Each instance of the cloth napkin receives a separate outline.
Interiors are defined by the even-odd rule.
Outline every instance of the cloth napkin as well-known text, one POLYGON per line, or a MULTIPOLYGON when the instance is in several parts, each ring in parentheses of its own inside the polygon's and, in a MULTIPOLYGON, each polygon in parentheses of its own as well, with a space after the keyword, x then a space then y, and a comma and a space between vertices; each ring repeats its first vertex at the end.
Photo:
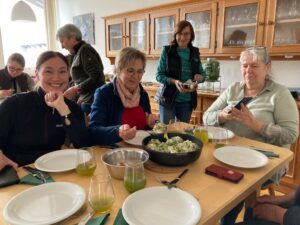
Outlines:
POLYGON ((107 219, 110 214, 105 214, 90 220, 87 224, 88 225, 104 225, 107 219))
POLYGON ((122 213, 122 209, 123 208, 119 209, 118 213, 114 221, 113 225, 129 225, 125 220, 122 213))
MULTIPOLYGON (((20 183, 23 184, 38 185, 43 184, 41 180, 37 179, 37 178, 30 174, 27 174, 27 175, 23 177, 20 179, 20 183)), ((56 181, 50 176, 46 179, 47 183, 54 182, 56 181)))

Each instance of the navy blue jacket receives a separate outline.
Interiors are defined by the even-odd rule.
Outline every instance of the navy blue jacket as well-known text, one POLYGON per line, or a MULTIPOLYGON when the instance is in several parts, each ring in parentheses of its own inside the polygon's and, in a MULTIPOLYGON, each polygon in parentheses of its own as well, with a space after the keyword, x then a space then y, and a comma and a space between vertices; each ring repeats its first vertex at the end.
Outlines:
POLYGON ((20 166, 32 163, 40 156, 49 152, 60 149, 65 142, 67 136, 76 148, 82 147, 90 145, 90 139, 88 131, 85 126, 84 115, 83 113, 77 104, 69 100, 65 99, 66 104, 68 105, 71 111, 70 117, 71 125, 67 127, 64 122, 65 118, 61 117, 59 113, 51 107, 47 106, 44 99, 44 93, 41 88, 36 91, 14 95, 6 99, 0 106, 0 148, 6 156, 19 164, 20 166))
MULTIPOLYGON (((97 89, 94 96, 94 101, 91 108, 89 127, 89 130, 92 138, 93 144, 106 145, 122 141, 122 140, 119 136, 118 131, 121 124, 121 118, 124 107, 119 96, 118 92, 116 88, 115 79, 114 81, 103 86, 97 89)), ((142 107, 144 111, 150 114, 151 112, 149 97, 147 93, 140 84, 141 96, 139 105, 142 107)))

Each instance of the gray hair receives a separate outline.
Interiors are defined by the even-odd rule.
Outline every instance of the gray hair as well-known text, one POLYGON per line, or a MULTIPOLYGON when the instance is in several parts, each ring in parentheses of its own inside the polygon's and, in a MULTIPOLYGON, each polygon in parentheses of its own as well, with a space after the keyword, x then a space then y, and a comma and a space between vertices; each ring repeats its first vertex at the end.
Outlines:
POLYGON ((61 38, 67 38, 76 37, 74 38, 78 41, 82 41, 82 34, 79 28, 72 24, 67 24, 62 27, 58 29, 56 36, 58 39, 61 38))
POLYGON ((252 55, 254 60, 258 60, 264 62, 262 63, 267 64, 271 63, 271 61, 267 48, 262 46, 252 46, 254 47, 250 47, 245 50, 241 52, 240 57, 241 64, 244 58, 245 54, 250 54, 252 55))
POLYGON ((14 53, 10 55, 8 59, 7 64, 13 61, 18 63, 19 64, 24 68, 25 66, 25 60, 23 56, 24 55, 22 55, 19 53, 14 53))
POLYGON ((146 66, 146 57, 144 53, 134 48, 130 47, 125 47, 127 48, 123 48, 118 54, 116 58, 115 67, 114 71, 116 75, 118 75, 120 71, 126 67, 129 63, 136 60, 141 59, 143 64, 144 70, 146 66))

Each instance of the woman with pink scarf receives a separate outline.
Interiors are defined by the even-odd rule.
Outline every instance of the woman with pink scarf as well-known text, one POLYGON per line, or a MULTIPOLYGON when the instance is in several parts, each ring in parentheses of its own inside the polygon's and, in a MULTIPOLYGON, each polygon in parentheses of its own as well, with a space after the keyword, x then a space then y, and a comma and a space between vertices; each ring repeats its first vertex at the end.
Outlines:
POLYGON ((112 82, 105 85, 96 90, 90 116, 89 128, 94 144, 106 145, 134 138, 137 130, 144 130, 153 126, 157 117, 151 113, 150 103, 148 95, 141 85, 140 82, 145 71, 146 62, 146 58, 144 54, 138 50, 130 47, 121 50, 116 60, 115 67, 116 78, 112 82))

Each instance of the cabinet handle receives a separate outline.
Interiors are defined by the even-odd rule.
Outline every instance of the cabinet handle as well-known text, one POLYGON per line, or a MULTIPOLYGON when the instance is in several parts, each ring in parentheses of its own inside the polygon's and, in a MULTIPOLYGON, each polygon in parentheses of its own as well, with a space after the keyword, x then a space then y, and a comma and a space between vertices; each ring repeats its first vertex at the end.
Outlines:
POLYGON ((276 23, 273 21, 268 21, 268 25, 274 25, 276 23))
POLYGON ((257 23, 262 26, 262 25, 266 25, 264 24, 266 23, 262 22, 257 23))
POLYGON ((287 59, 291 59, 295 57, 292 55, 285 55, 284 58, 287 59))
POLYGON ((232 55, 228 58, 233 59, 237 59, 237 56, 232 56, 232 55))

